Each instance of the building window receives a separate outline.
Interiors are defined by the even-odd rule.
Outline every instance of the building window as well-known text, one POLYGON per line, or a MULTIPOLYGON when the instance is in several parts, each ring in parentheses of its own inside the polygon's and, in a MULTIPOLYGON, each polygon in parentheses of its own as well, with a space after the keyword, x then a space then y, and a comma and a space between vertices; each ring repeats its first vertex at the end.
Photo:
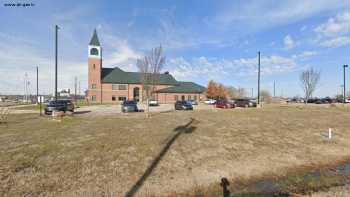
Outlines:
POLYGON ((96 48, 91 48, 90 51, 90 55, 98 55, 98 49, 96 48))
POLYGON ((126 97, 118 97, 118 100, 121 101, 125 101, 126 99, 126 97))
POLYGON ((112 84, 112 90, 118 90, 118 85, 116 84, 112 84))
POLYGON ((191 95, 188 95, 188 100, 191 100, 191 95))
POLYGON ((196 102, 197 98, 197 95, 194 95, 194 99, 196 102))
POLYGON ((127 90, 127 86, 126 85, 112 84, 112 90, 127 90))
POLYGON ((92 89, 96 89, 96 84, 92 84, 92 89))
POLYGON ((94 71, 96 67, 94 63, 93 66, 94 71))
POLYGON ((127 88, 127 86, 125 85, 119 85, 118 88, 120 90, 126 90, 127 88))
POLYGON ((116 101, 116 96, 112 96, 112 101, 116 101))
POLYGON ((92 95, 94 96, 91 96, 91 100, 94 101, 96 101, 96 95, 92 95))
POLYGON ((178 101, 179 97, 178 99, 178 95, 175 95, 175 101, 178 101))

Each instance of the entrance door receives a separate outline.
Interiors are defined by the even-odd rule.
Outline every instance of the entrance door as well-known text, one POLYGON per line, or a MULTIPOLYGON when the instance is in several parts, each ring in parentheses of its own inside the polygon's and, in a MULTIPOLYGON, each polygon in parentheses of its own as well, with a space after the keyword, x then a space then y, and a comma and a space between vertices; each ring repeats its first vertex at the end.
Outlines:
POLYGON ((139 87, 135 87, 133 90, 133 97, 134 101, 139 102, 139 91, 140 91, 139 87))
POLYGON ((182 102, 183 101, 185 100, 185 96, 183 94, 181 97, 182 102))

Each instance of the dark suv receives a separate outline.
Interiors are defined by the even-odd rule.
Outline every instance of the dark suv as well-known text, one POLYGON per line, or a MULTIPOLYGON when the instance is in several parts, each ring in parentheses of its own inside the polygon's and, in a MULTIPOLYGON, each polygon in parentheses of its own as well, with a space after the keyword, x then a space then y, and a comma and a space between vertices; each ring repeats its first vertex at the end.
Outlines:
POLYGON ((137 105, 136 101, 130 100, 128 101, 124 101, 121 106, 121 111, 125 113, 126 112, 137 112, 139 111, 137 105))
POLYGON ((234 102, 237 107, 256 107, 257 105, 258 104, 254 101, 250 99, 236 99, 234 102))
POLYGON ((52 114, 53 111, 62 111, 64 112, 69 111, 74 112, 74 105, 72 101, 70 100, 52 100, 54 101, 50 101, 44 110, 45 112, 45 114, 52 114))
POLYGON ((176 101, 175 106, 175 110, 193 110, 193 108, 192 104, 188 101, 176 101))

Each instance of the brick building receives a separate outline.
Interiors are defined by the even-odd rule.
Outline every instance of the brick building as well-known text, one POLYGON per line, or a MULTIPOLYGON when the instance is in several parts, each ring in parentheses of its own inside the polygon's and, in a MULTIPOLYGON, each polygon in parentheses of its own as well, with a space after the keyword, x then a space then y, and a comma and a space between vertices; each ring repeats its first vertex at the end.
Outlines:
MULTIPOLYGON (((143 90, 141 82, 141 73, 137 72, 126 72, 117 67, 113 68, 102 68, 102 49, 95 29, 88 47, 88 87, 87 98, 92 102, 117 102, 125 100, 134 100, 142 102, 143 100, 143 90)), ((163 74, 159 74, 158 83, 154 88, 153 99, 158 101, 160 103, 173 103, 177 100, 194 100, 199 101, 204 99, 204 94, 205 89, 204 87, 192 82, 187 82, 177 81, 170 73, 165 73, 163 74)))

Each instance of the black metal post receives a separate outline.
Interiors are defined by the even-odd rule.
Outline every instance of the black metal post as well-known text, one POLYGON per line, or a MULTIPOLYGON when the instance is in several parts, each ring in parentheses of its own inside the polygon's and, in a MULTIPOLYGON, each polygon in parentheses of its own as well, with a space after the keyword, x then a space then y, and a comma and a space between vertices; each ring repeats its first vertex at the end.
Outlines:
POLYGON ((343 78, 344 82, 343 87, 343 102, 345 105, 346 99, 346 75, 345 70, 347 66, 348 68, 348 65, 343 65, 343 73, 344 77, 343 78))
POLYGON ((230 197, 231 195, 231 193, 228 187, 229 187, 230 184, 227 178, 223 177, 221 180, 220 186, 223 188, 223 197, 230 197))
POLYGON ((260 50, 258 53, 258 98, 257 103, 260 104, 260 50))
POLYGON ((58 49, 58 30, 59 28, 56 24, 55 27, 55 100, 57 100, 57 95, 58 97, 57 92, 57 65, 58 49))

